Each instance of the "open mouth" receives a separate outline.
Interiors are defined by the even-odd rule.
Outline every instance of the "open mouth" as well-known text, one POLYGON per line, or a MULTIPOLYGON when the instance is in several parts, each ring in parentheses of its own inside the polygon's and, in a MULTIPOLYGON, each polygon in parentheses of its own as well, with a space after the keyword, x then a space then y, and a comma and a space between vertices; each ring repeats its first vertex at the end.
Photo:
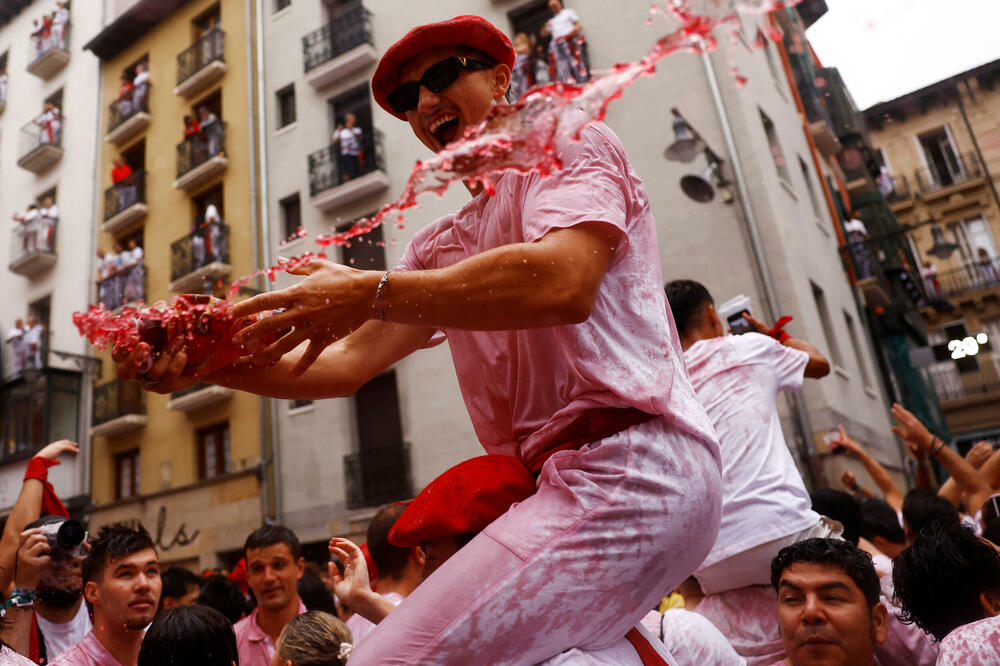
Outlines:
POLYGON ((457 138, 459 125, 459 120, 457 115, 452 113, 444 113, 433 120, 428 126, 428 130, 440 145, 444 146, 453 141, 457 138))

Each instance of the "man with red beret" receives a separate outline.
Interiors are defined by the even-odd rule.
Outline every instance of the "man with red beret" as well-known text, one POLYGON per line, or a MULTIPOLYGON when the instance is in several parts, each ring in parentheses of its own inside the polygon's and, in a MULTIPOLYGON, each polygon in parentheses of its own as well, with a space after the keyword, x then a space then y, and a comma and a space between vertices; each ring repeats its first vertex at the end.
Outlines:
MULTIPOLYGON (((352 656, 352 664, 539 663, 573 649, 600 650, 620 639, 655 603, 696 569, 712 546, 720 520, 721 471, 715 434, 687 379, 676 331, 665 301, 655 227, 646 192, 614 132, 594 121, 572 138, 564 131, 553 148, 563 167, 547 177, 535 172, 505 172, 489 193, 473 187, 470 203, 416 232, 394 272, 362 271, 318 259, 289 271, 306 278, 288 289, 260 295, 234 306, 235 317, 284 308, 237 334, 244 345, 287 329, 287 334, 256 354, 208 376, 211 382, 282 398, 317 398, 349 395, 404 356, 447 338, 469 415, 486 452, 515 456, 538 477, 535 493, 486 527, 389 615, 352 656)), ((371 82, 375 100, 393 116, 405 120, 422 143, 437 153, 483 120, 495 105, 504 104, 515 53, 508 37, 480 16, 463 16, 415 28, 384 52, 371 82)), ((191 383, 179 375, 186 361, 182 349, 149 361, 149 349, 140 344, 133 350, 118 350, 122 374, 165 393, 191 383)))

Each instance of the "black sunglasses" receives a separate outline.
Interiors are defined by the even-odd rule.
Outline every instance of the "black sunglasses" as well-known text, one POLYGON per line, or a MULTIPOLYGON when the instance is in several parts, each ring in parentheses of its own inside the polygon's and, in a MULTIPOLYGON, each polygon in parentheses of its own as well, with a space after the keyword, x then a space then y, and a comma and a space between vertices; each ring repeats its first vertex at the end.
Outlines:
POLYGON ((463 69, 474 71, 489 69, 495 66, 494 64, 458 56, 451 56, 433 65, 426 70, 420 80, 404 83, 387 95, 387 100, 391 108, 397 113, 403 114, 415 108, 419 102, 419 89, 421 85, 434 93, 440 93, 454 83, 463 69))

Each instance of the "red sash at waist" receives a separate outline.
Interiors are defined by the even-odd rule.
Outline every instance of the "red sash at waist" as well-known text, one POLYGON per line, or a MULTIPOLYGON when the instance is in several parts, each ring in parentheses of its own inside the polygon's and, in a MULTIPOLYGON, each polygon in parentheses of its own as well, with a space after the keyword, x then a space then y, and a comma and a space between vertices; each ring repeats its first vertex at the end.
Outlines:
POLYGON ((530 472, 537 476, 546 460, 553 454, 559 451, 577 449, 586 444, 600 440, 656 417, 633 407, 628 408, 602 408, 589 410, 580 414, 557 434, 552 439, 558 443, 525 462, 530 472))

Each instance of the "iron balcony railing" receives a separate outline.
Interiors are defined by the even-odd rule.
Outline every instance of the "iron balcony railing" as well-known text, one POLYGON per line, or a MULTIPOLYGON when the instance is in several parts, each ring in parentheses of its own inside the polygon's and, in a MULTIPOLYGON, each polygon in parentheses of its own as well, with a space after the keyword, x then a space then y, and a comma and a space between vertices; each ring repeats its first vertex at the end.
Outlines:
POLYGON ((111 132, 137 113, 148 112, 149 83, 145 83, 113 101, 109 106, 109 121, 108 132, 111 132))
POLYGON ((304 71, 308 72, 342 54, 366 43, 373 45, 371 15, 364 7, 358 7, 341 15, 334 21, 302 37, 304 71))
POLYGON ((171 244, 171 281, 176 280, 214 262, 229 264, 229 226, 221 222, 205 223, 199 224, 198 229, 171 244))
POLYGON ((362 451, 346 455, 344 461, 345 486, 347 507, 351 509, 380 506, 387 503, 408 499, 413 496, 413 490, 409 444, 398 446, 368 448, 362 451))
POLYGON ((225 143, 227 124, 219 120, 204 127, 197 133, 177 145, 177 177, 180 178, 184 174, 214 157, 225 154, 226 147, 225 143))
POLYGON ((877 182, 879 189, 889 203, 895 203, 901 201, 908 200, 911 196, 909 185, 905 176, 880 176, 877 182))
POLYGON ((15 222, 12 232, 9 257, 11 265, 20 263, 37 254, 55 254, 56 234, 58 219, 37 217, 26 223, 15 222))
POLYGON ((206 66, 215 61, 224 61, 224 43, 225 33, 219 28, 214 28, 177 56, 178 66, 177 84, 179 85, 206 66))
POLYGON ((1000 369, 997 365, 1000 360, 997 354, 980 354, 977 358, 980 368, 976 372, 960 373, 956 371, 952 362, 941 363, 931 367, 931 376, 939 397, 943 402, 952 401, 975 396, 981 396, 992 393, 1000 393, 1000 369))
POLYGON ((979 260, 967 262, 960 266, 938 273, 936 282, 931 278, 925 278, 925 282, 930 281, 926 288, 930 290, 940 288, 939 296, 950 297, 985 289, 994 289, 1000 287, 1000 258, 986 256, 979 260))
POLYGON ((120 379, 116 379, 94 387, 93 394, 93 414, 92 425, 99 425, 120 417, 128 415, 144 415, 146 410, 141 387, 137 382, 127 382, 120 379))
POLYGON ((19 159, 23 159, 33 152, 47 145, 61 147, 62 129, 64 120, 61 116, 54 118, 45 118, 45 112, 21 128, 20 132, 19 159))
POLYGON ((51 51, 58 50, 69 53, 68 45, 71 29, 71 23, 67 22, 60 27, 55 24, 51 26, 45 35, 32 36, 31 51, 29 57, 29 65, 34 63, 51 51))
POLYGON ((145 190, 145 172, 140 170, 136 172, 117 183, 106 189, 104 195, 104 220, 106 221, 130 207, 138 203, 146 203, 145 190))
POLYGON ((46 363, 38 369, 28 369, 16 375, 5 374, 0 391, 0 459, 28 458, 49 442, 59 439, 76 439, 79 435, 78 413, 81 396, 81 373, 53 368, 46 363))
MULTIPOLYGON (((309 155, 308 159, 310 190, 312 196, 347 182, 352 176, 343 170, 339 144, 332 144, 309 155)), ((378 129, 364 128, 361 141, 361 155, 359 155, 357 173, 352 177, 357 177, 377 170, 385 171, 383 149, 383 135, 378 129)))
POLYGON ((834 130, 840 138, 851 135, 866 135, 866 126, 863 116, 859 113, 856 105, 839 72, 836 68, 821 68, 816 79, 816 85, 823 96, 825 101, 825 106, 833 123, 834 130))
POLYGON ((146 275, 144 264, 140 263, 133 266, 125 267, 119 270, 114 274, 97 282, 98 300, 109 310, 113 310, 127 303, 132 303, 140 301, 146 302, 146 275))
POLYGON ((951 154, 947 157, 948 165, 931 164, 927 167, 916 171, 916 179, 920 193, 929 193, 982 176, 983 170, 980 161, 974 152, 962 154, 951 154))

